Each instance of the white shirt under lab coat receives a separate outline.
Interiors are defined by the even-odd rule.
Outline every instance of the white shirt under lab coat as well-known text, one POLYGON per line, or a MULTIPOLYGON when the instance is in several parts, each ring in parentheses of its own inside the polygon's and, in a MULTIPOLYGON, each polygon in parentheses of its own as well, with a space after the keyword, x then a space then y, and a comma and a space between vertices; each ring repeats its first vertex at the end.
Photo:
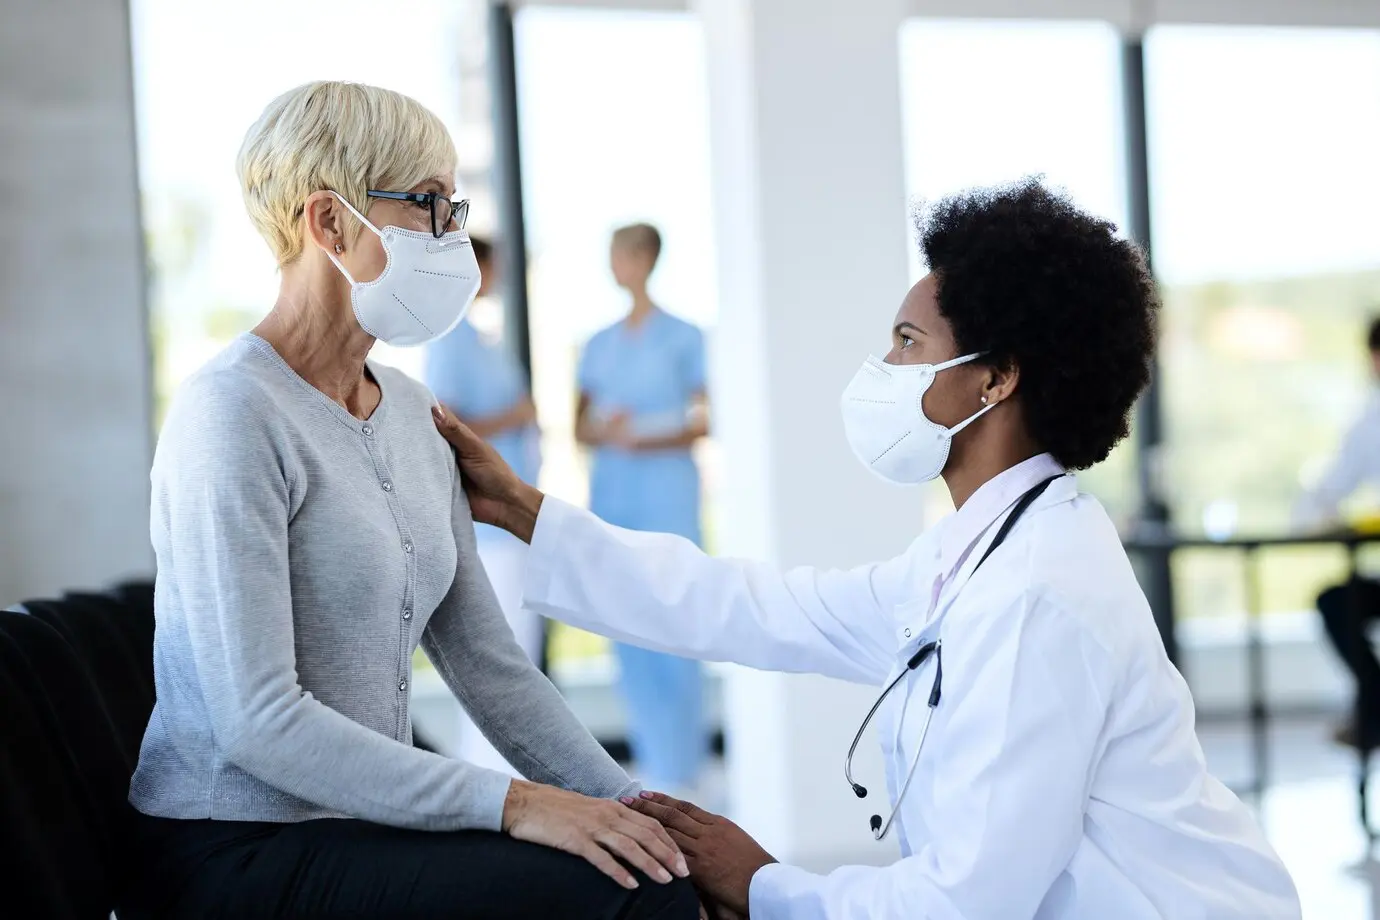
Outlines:
POLYGON ((1380 386, 1376 386, 1370 395, 1361 414, 1347 431, 1338 450, 1318 483, 1301 498, 1294 510, 1295 525, 1308 530, 1338 521, 1340 504, 1365 483, 1380 483, 1380 386))
MULTIPOLYGON (((765 866, 751 881, 750 906, 753 919, 916 920, 1295 920, 1301 911, 1291 879, 1243 804, 1206 771, 1187 686, 1168 659, 1114 528, 1098 501, 1078 492, 1072 476, 1054 481, 975 575, 972 568, 1021 494, 1061 469, 1046 454, 1006 471, 895 559, 842 572, 801 567, 783 574, 767 564, 709 557, 682 538, 616 529, 582 510, 548 498, 537 521, 524 600, 534 611, 623 641, 706 660, 731 661, 759 669, 816 673, 881 687, 895 677, 923 641, 943 639, 943 695, 896 825, 903 858, 887 867, 849 866, 821 876, 787 865, 765 866)), ((911 762, 934 676, 933 655, 892 694, 877 719, 892 804, 911 762)))

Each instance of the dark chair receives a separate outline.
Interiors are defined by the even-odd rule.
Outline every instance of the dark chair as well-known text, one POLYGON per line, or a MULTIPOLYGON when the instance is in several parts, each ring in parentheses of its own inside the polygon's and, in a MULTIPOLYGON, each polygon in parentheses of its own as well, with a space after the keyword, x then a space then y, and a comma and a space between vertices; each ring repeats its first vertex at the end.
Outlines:
MULTIPOLYGON (((127 802, 128 788, 155 698, 152 649, 154 629, 153 585, 133 582, 106 593, 72 593, 60 600, 34 600, 0 613, 0 855, 0 917, 52 920, 107 920, 121 900, 122 885, 130 876, 128 840, 133 811, 127 802)), ((415 745, 435 750, 418 736, 415 745)))
POLYGON ((126 797, 142 731, 152 705, 151 607, 145 610, 113 595, 101 600, 26 603, 29 613, 0 611, 0 817, 0 903, 6 916, 80 920, 106 920, 119 900, 121 882, 128 877, 128 822, 133 814, 126 797), (146 632, 151 640, 141 655, 119 637, 127 631, 131 637, 146 632))
POLYGON ((117 742, 132 772, 154 702, 154 681, 152 656, 154 621, 151 596, 134 604, 126 603, 118 590, 107 594, 70 594, 60 601, 29 601, 23 606, 30 615, 45 622, 60 634, 86 668, 99 693, 100 703, 115 732, 117 742))

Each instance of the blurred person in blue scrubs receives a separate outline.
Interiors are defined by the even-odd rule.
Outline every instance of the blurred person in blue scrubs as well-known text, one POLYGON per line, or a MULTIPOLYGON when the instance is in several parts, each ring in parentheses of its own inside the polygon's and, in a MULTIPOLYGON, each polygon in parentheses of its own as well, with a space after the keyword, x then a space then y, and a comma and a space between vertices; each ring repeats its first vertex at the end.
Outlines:
MULTIPOLYGON (((576 439, 593 451, 589 509, 609 523, 631 529, 675 534, 701 544, 699 474, 691 453, 692 445, 707 434, 705 351, 701 330, 654 305, 647 286, 661 251, 661 235, 651 224, 635 224, 614 231, 609 260, 616 281, 631 297, 631 309, 624 318, 594 335, 584 348, 579 361, 576 439)), ((694 790, 708 746, 703 713, 701 667, 700 663, 624 644, 615 644, 622 693, 628 712, 630 742, 638 771, 650 788, 694 790)))
MULTIPOLYGON (((472 312, 453 331, 428 347, 425 365, 425 381, 439 401, 496 448, 524 481, 535 485, 540 467, 539 437, 535 409, 523 371, 515 357, 496 336, 486 335, 471 321, 472 312)), ((541 662, 545 632, 542 618, 522 608, 520 601, 528 547, 504 531, 478 523, 475 527, 479 555, 518 643, 535 664, 541 662)), ((458 755, 467 761, 519 775, 485 738, 462 709, 458 755)), ((471 240, 482 277, 477 306, 490 296, 498 280, 494 250, 491 242, 472 235, 471 240)))

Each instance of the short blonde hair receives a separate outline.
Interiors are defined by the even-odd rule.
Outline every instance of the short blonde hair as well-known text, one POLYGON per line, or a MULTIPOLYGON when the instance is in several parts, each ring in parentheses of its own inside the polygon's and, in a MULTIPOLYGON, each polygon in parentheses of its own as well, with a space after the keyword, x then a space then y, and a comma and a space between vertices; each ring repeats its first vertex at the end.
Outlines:
MULTIPOLYGON (((453 141, 438 116, 411 98, 393 91, 358 83, 318 81, 292 89, 273 100, 246 134, 235 164, 248 214, 282 267, 295 261, 303 251, 302 220, 306 197, 321 190, 334 191, 363 213, 368 213, 367 189, 405 191, 434 176, 454 174, 457 158, 453 141)), ((357 221, 349 220, 351 237, 361 229, 357 221)))

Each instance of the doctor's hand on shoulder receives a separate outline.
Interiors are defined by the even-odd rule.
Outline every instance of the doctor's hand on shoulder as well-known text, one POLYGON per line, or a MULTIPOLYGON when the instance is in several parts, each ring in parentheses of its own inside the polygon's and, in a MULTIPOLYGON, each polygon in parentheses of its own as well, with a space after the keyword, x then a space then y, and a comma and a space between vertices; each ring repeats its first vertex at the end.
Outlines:
POLYGON ((433 419, 439 431, 454 449, 475 523, 490 524, 507 530, 525 541, 529 542, 544 495, 536 488, 523 482, 492 446, 477 435, 451 412, 436 404, 432 409, 433 419))

